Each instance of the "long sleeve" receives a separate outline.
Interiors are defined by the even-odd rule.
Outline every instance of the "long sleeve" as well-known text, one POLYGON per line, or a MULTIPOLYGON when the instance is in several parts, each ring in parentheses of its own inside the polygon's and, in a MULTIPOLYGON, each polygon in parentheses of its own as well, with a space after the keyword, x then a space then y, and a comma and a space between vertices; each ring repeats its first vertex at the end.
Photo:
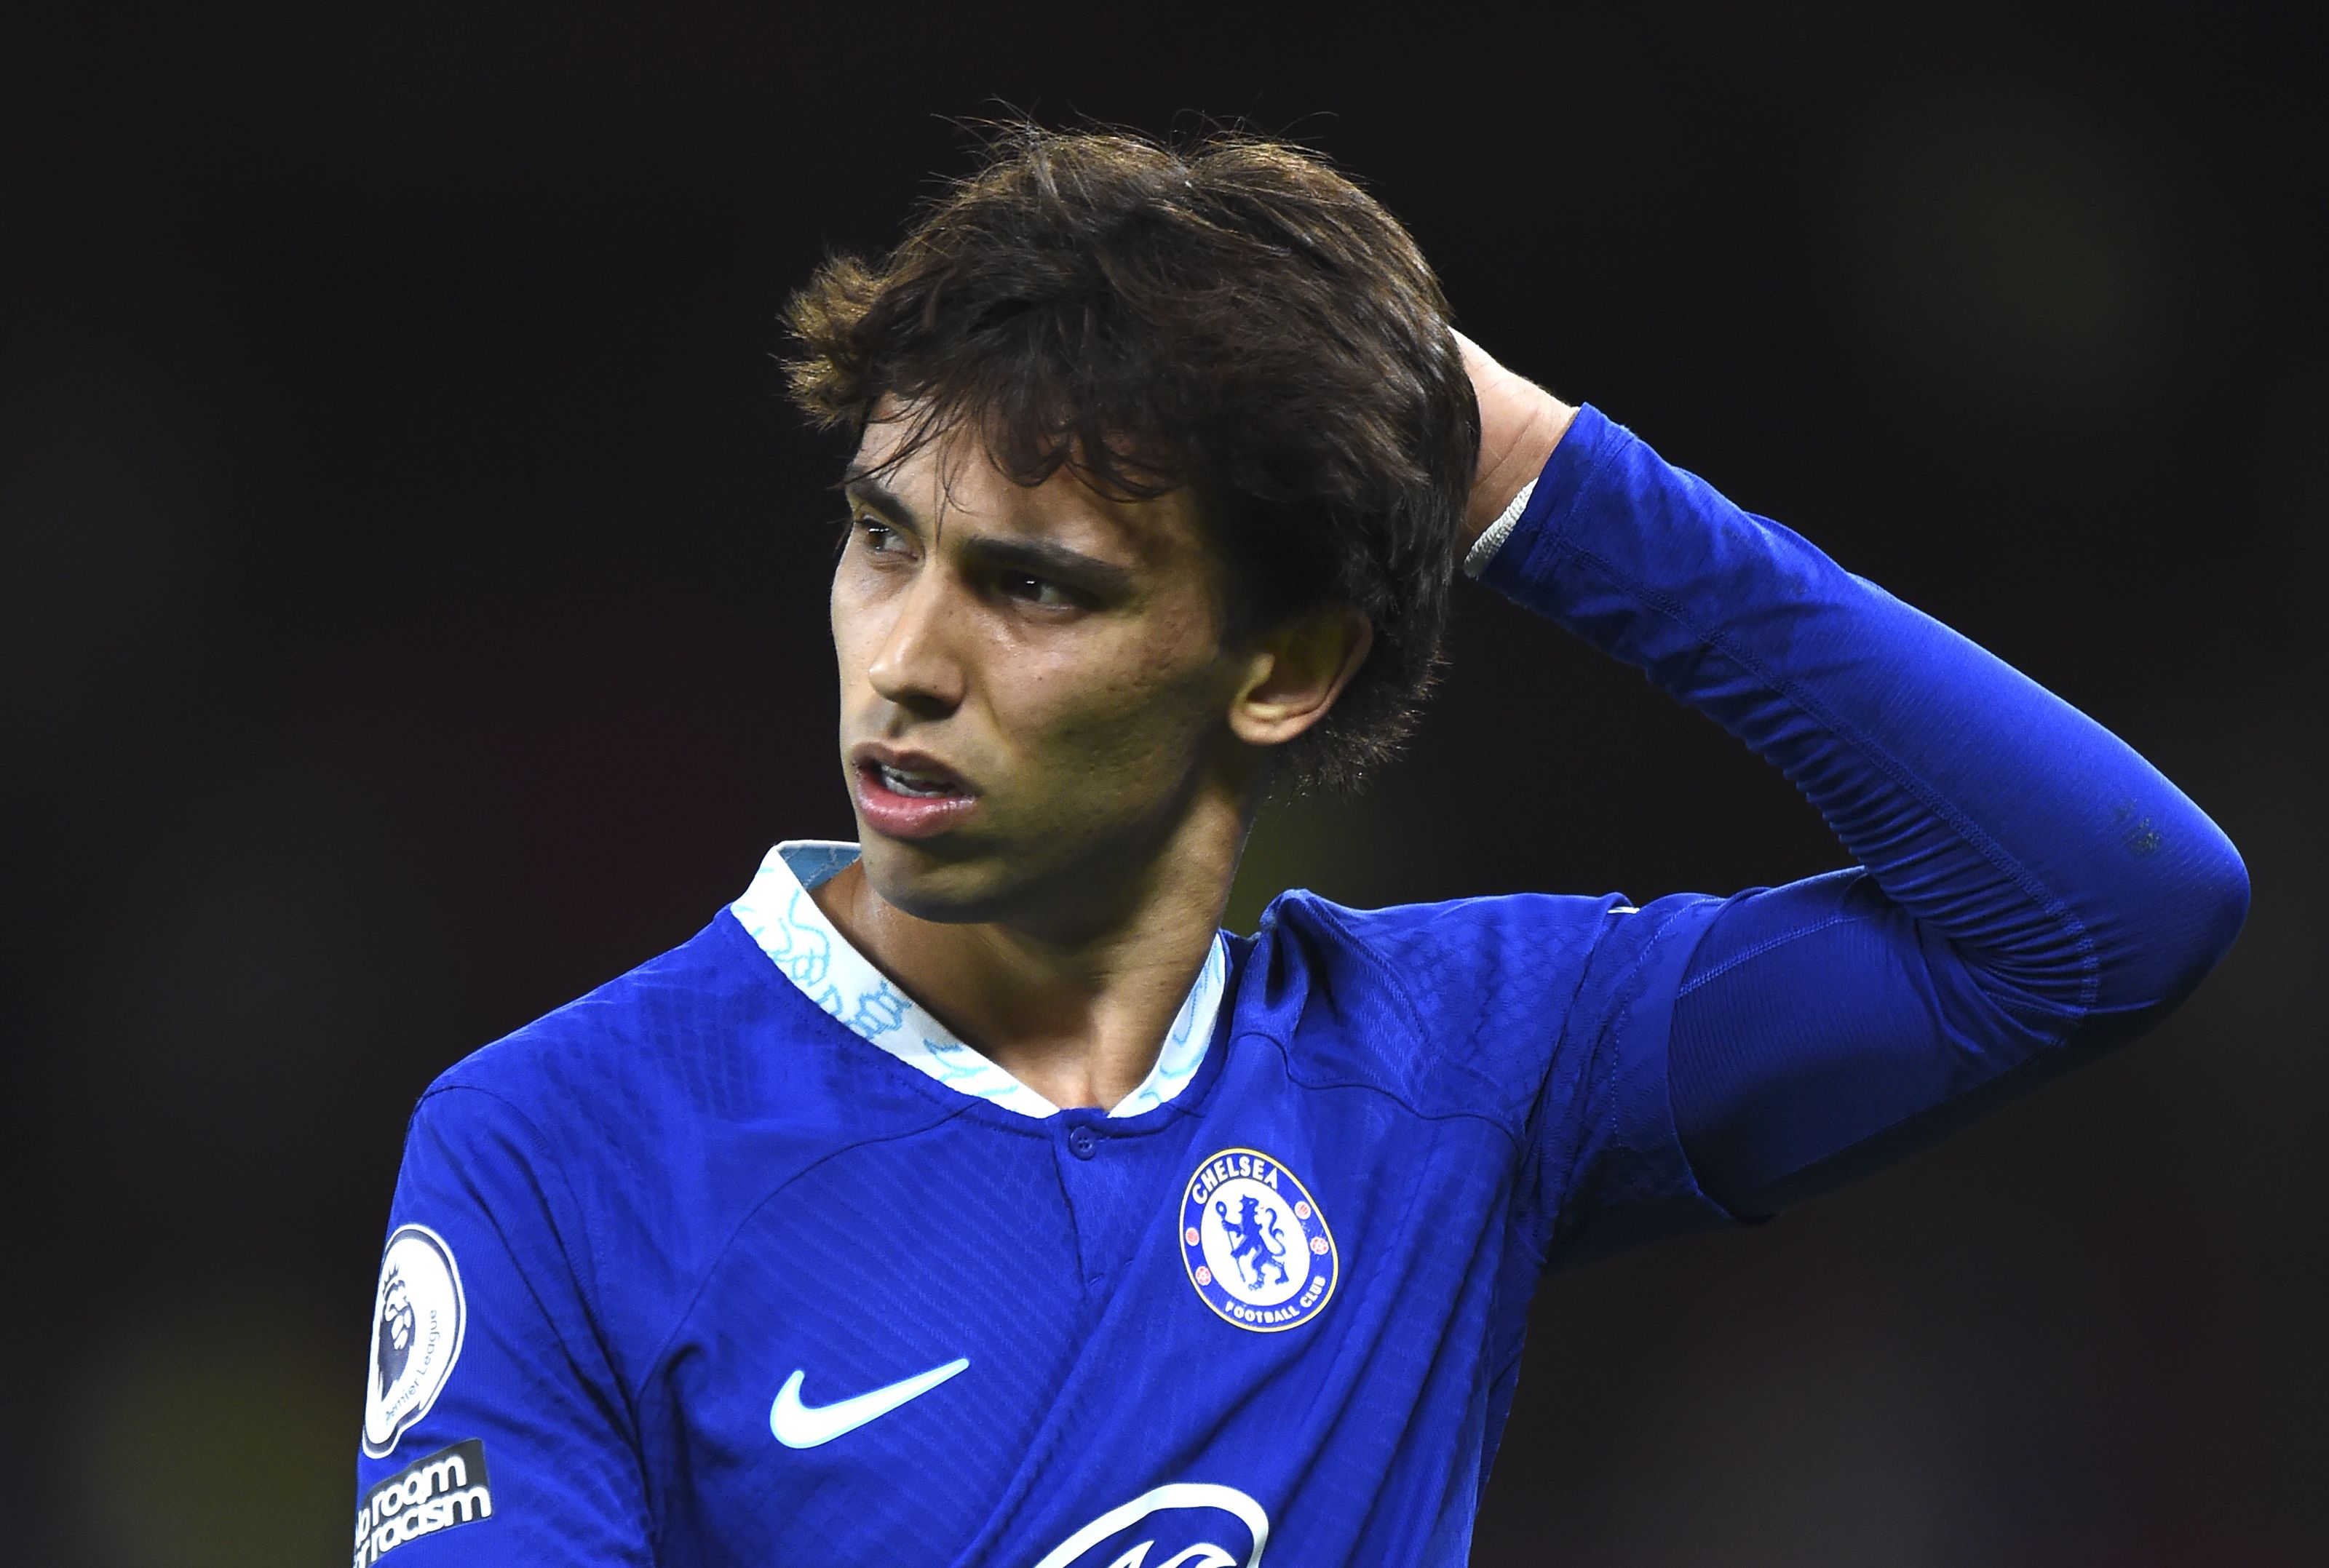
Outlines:
POLYGON ((1481 577, 1696 707, 1787 775, 1836 831, 1858 869, 1730 897, 1705 926, 1676 991, 1666 1056, 1674 1122, 1701 1189, 1739 1215, 1765 1213, 1928 1141, 1996 1102, 2147 1027, 2191 991, 2231 944, 2248 905, 2247 873, 2228 839, 2186 796, 2110 732, 1965 638, 1841 568, 1788 529, 1740 510, 1589 407, 1579 413, 1481 577))

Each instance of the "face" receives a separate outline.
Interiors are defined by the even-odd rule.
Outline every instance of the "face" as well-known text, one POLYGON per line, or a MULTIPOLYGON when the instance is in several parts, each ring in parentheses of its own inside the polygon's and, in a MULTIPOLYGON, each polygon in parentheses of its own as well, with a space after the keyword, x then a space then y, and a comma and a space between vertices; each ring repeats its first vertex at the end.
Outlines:
POLYGON ((923 919, 955 921, 1069 920, 1097 913, 1161 856, 1194 802, 1235 760, 1229 714, 1253 665, 1224 642, 1224 573, 1185 492, 1130 504, 1104 499, 1065 471, 1030 489, 1003 476, 967 434, 931 441, 889 469, 878 468, 905 434, 895 417, 869 425, 847 487, 852 521, 834 579, 830 608, 841 683, 841 746, 870 883, 887 902, 923 919))

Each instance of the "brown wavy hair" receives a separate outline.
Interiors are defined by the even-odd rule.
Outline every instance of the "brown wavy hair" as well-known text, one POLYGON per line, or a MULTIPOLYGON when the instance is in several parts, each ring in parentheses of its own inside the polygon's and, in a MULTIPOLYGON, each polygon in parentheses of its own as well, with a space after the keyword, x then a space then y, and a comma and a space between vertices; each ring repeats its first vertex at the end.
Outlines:
POLYGON ((832 257, 788 302, 785 317, 801 350, 787 364, 793 399, 816 425, 860 433, 878 399, 891 394, 919 411, 898 457, 967 419, 1003 473, 1031 487, 1064 467, 1100 493, 1127 500, 1188 487, 1230 569, 1233 635, 1329 604, 1353 606, 1373 624, 1371 653, 1330 713, 1283 749, 1278 772, 1295 789, 1352 787, 1410 733, 1438 663, 1458 529, 1478 449, 1479 417, 1438 282, 1409 233, 1380 203, 1311 151, 1241 133, 1217 133, 1183 148, 1126 134, 1014 127, 995 133, 976 172, 946 187, 886 258, 832 257))

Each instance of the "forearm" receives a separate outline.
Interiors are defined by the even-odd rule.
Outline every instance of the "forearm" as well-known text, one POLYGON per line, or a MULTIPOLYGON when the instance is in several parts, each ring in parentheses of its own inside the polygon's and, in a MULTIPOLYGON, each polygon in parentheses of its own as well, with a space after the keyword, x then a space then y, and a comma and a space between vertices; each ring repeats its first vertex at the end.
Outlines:
MULTIPOLYGON (((2228 946, 2246 906, 2246 875, 2228 840, 2181 792, 2109 732, 1973 643, 1841 568, 1787 529, 1742 512, 1589 408, 1562 438, 1513 532, 1488 564, 1483 578, 1647 675, 1778 765, 1821 812, 1875 886, 1803 885, 1731 921, 1738 955, 1833 925, 1866 925, 1858 964, 1896 972, 1866 978, 1889 996, 1888 1038, 1922 1028, 1922 1039, 1854 1038, 1839 1073, 1882 1073, 1891 1048, 1909 1090, 1873 1099, 1788 1153, 1880 1133, 1902 1106, 1960 1094, 2086 1030, 2145 1022, 2187 992, 2228 946)), ((1714 1061, 1693 1063, 1678 1045, 1674 1099, 1693 1153, 1715 1139, 1692 1120, 1775 1113, 1768 1098, 1723 1093, 1693 1108, 1691 1073, 1772 1077, 1734 1038, 1714 1061)), ((1740 1180, 1770 1178, 1768 1157, 1740 1180)))

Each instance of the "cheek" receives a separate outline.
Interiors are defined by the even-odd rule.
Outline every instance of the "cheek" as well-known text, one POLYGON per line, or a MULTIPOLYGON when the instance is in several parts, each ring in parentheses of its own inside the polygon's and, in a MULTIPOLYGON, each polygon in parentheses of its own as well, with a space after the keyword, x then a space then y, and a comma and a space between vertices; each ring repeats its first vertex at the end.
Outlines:
POLYGON ((829 623, 843 691, 850 690, 853 678, 862 676, 867 662, 875 617, 862 587, 853 582, 845 562, 835 573, 829 595, 829 623))
POLYGON ((1109 648, 1095 658, 1023 662, 1013 680, 996 683, 993 696, 998 725, 1006 732, 1024 736, 1051 765, 1082 775, 1087 783, 1098 775, 1128 775, 1131 784, 1150 790, 1168 787, 1183 775, 1220 707, 1214 689, 1220 682, 1212 661, 1197 658, 1177 643, 1162 647, 1151 639, 1137 645, 1109 648))

